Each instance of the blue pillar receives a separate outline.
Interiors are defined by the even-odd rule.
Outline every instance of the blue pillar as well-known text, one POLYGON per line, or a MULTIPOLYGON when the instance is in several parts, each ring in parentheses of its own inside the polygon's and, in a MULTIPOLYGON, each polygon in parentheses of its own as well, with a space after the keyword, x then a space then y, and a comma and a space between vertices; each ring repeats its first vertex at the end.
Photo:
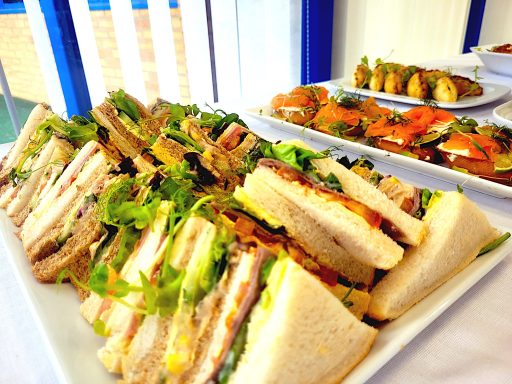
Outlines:
POLYGON ((308 84, 321 81, 329 80, 331 76, 332 40, 333 26, 333 20, 334 0, 302 0, 302 41, 301 64, 301 80, 302 84, 308 84))
POLYGON ((470 10, 468 18, 464 43, 463 49, 463 53, 470 52, 470 47, 477 46, 479 45, 479 38, 481 30, 483 18, 484 10, 485 10, 486 0, 471 0, 470 6, 470 10))
POLYGON ((69 6, 69 0, 40 0, 41 9, 44 15, 53 51, 69 117, 74 114, 83 115, 92 108, 84 71, 73 22, 69 6))

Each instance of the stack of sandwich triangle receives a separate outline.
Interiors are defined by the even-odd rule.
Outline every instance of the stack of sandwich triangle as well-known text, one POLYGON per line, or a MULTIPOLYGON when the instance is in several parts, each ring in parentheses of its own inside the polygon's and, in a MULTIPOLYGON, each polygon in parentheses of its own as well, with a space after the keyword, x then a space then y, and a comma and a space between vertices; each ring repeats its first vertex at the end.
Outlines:
POLYGON ((272 144, 254 135, 237 115, 217 111, 202 112, 196 107, 160 101, 150 110, 122 90, 112 93, 103 104, 93 109, 89 116, 63 121, 45 105, 36 106, 15 144, 0 166, 0 204, 15 223, 36 279, 48 283, 69 279, 76 287, 81 301, 80 312, 106 340, 97 356, 108 371, 120 374, 124 383, 339 383, 368 353, 379 331, 362 320, 391 320, 400 315, 470 263, 482 248, 500 236, 477 206, 459 192, 437 192, 421 204, 402 204, 417 200, 419 190, 388 178, 374 184, 360 174, 376 174, 369 168, 350 169, 321 152, 314 151, 301 142, 272 144))

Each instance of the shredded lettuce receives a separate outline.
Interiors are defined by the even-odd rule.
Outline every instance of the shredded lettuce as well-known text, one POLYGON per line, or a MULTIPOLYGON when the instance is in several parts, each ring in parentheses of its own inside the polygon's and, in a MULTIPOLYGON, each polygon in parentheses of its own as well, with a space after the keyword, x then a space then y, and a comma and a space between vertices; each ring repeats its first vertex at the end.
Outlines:
POLYGON ((235 239, 235 235, 225 227, 223 226, 217 229, 217 234, 210 249, 209 255, 205 259, 200 268, 201 269, 199 277, 199 285, 206 294, 210 292, 220 279, 227 265, 227 259, 228 247, 235 239))
POLYGON ((158 293, 155 302, 156 307, 159 309, 159 314, 163 316, 174 313, 177 309, 178 305, 179 296, 185 275, 185 271, 177 271, 169 265, 162 265, 162 268, 168 270, 164 277, 159 277, 157 284, 157 291, 158 293))

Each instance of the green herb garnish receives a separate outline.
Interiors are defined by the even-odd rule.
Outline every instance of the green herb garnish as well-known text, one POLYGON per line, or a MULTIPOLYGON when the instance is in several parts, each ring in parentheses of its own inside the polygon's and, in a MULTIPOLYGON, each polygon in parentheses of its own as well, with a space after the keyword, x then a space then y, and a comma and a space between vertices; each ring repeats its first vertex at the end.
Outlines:
POLYGON ((498 238, 485 246, 479 251, 478 256, 481 256, 495 249, 510 237, 512 235, 508 232, 506 232, 498 238))

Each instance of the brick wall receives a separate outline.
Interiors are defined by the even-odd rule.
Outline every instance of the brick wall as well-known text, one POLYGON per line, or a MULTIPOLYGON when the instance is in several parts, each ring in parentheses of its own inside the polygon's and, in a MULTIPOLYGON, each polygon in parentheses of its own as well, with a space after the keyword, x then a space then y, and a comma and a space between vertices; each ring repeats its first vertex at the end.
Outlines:
MULTIPOLYGON (((0 55, 13 96, 38 102, 48 100, 42 72, 39 64, 26 14, 1 14, 0 19, 0 55)), ((110 11, 91 11, 92 20, 105 82, 107 90, 115 90, 124 86, 112 20, 110 11)), ((144 10, 134 10, 134 15, 145 83, 149 101, 159 96, 159 92, 148 11, 144 10)), ((175 45, 180 87, 181 102, 189 102, 189 91, 180 11, 176 8, 170 9, 172 17, 174 41, 175 45)))
POLYGON ((0 58, 2 62, 11 91, 14 96, 33 101, 48 101, 48 98, 41 70, 35 49, 30 28, 26 14, 0 14, 0 58))
MULTIPOLYGON (((123 81, 118 50, 117 49, 114 30, 110 11, 91 11, 93 26, 98 46, 99 54, 107 89, 112 90, 117 89, 123 86, 123 81)), ((138 38, 138 42, 148 99, 151 101, 159 96, 158 84, 148 11, 146 10, 134 10, 134 17, 138 38)), ((180 12, 178 8, 170 9, 172 19, 174 40, 175 45, 180 86, 180 94, 183 102, 188 102, 189 98, 189 91, 184 46, 180 12)))

